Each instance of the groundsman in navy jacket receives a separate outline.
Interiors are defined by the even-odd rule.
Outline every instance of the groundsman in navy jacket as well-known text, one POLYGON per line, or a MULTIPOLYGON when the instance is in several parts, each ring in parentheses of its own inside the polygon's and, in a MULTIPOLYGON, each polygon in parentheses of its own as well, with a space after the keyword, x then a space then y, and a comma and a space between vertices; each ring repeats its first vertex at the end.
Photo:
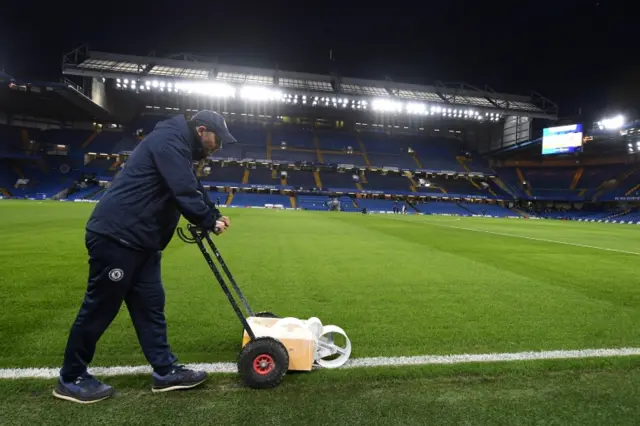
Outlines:
POLYGON ((140 250, 163 250, 171 240, 181 215, 194 225, 223 232, 229 224, 228 219, 222 215, 211 201, 196 176, 193 164, 220 147, 222 141, 236 143, 235 139, 229 134, 225 121, 219 114, 209 111, 203 111, 188 120, 182 114, 159 122, 151 133, 139 143, 92 212, 86 227, 88 231, 116 239, 123 245, 140 250))

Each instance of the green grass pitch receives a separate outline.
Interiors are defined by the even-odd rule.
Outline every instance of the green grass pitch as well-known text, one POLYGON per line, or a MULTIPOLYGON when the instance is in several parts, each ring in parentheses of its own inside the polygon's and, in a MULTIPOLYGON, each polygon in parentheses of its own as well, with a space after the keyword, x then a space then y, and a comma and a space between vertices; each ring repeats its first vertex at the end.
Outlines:
MULTIPOLYGON (((319 317, 324 323, 342 326, 353 342, 353 358, 600 348, 640 347, 640 230, 639 226, 549 221, 259 210, 225 209, 233 224, 230 230, 215 241, 255 310, 271 310, 282 316, 319 317)), ((0 380, 0 424, 68 424, 67 417, 95 424, 186 424, 209 421, 224 424, 481 424, 633 424, 640 416, 640 358, 618 358, 322 371, 288 375, 278 389, 260 392, 242 388, 235 376, 214 376, 203 389, 164 395, 151 395, 149 376, 109 378, 119 392, 114 399, 86 408, 52 399, 52 380, 0 380)), ((0 311, 0 368, 59 367, 68 331, 83 297, 87 270, 84 229, 92 204, 2 200, 0 204, 0 288, 3 302, 0 311)), ((235 361, 239 349, 241 326, 196 246, 174 239, 163 255, 163 278, 166 291, 169 341, 182 362, 235 361)), ((125 307, 99 343, 94 366, 145 365, 144 360, 125 307)))

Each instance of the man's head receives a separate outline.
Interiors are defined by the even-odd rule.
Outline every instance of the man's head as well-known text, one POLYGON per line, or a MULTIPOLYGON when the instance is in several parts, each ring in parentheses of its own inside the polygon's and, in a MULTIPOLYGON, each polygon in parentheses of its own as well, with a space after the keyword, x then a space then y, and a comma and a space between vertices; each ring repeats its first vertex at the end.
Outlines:
POLYGON ((223 144, 233 144, 238 141, 230 134, 223 116, 216 112, 204 110, 197 113, 190 119, 195 126, 196 139, 201 143, 206 156, 222 148, 223 144))

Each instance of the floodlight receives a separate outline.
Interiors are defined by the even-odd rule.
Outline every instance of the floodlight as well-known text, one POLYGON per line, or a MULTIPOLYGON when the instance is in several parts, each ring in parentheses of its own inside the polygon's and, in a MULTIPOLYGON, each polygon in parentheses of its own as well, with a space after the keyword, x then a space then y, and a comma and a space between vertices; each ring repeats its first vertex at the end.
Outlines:
POLYGON ((600 130, 615 130, 619 129, 624 126, 625 122, 625 118, 621 115, 617 115, 617 116, 601 120, 597 124, 600 130))
POLYGON ((373 101, 372 106, 374 110, 384 112, 398 112, 402 111, 402 103, 400 102, 384 99, 377 99, 373 101))
POLYGON ((283 95, 280 91, 265 87, 255 86, 242 86, 240 93, 241 98, 245 100, 256 101, 262 101, 282 99, 283 95))
POLYGON ((193 92, 201 95, 205 95, 213 97, 234 97, 236 89, 232 86, 226 83, 212 82, 181 82, 176 84, 176 89, 185 91, 189 93, 193 92))
POLYGON ((406 108, 407 113, 412 114, 423 114, 427 112, 427 109, 425 104, 417 102, 409 102, 411 103, 407 103, 406 108))

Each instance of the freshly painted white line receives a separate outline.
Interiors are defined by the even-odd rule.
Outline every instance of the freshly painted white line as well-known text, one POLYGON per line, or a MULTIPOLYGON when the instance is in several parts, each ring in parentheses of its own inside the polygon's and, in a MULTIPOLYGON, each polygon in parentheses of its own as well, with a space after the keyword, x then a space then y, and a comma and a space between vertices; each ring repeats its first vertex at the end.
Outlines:
MULTIPOLYGON (((352 359, 338 369, 367 368, 393 366, 410 366, 448 364, 501 362, 559 359, 573 359, 632 356, 640 356, 640 348, 619 348, 617 349, 598 349, 564 350, 529 352, 501 353, 415 356, 399 357, 383 357, 361 358, 352 359)), ((28 378, 49 379, 58 377, 59 368, 10 368, 8 369, 0 369, 0 379, 24 379, 28 378)), ((114 367, 90 367, 91 373, 102 377, 141 374, 150 374, 152 370, 149 366, 118 366, 114 367)), ((202 364, 188 364, 188 367, 203 370, 209 373, 237 373, 236 363, 204 363, 202 364)))
POLYGON ((578 247, 614 252, 629 254, 640 256, 640 252, 635 252, 618 249, 601 247, 555 240, 533 237, 531 237, 513 234, 484 230, 457 226, 441 224, 425 221, 424 223, 432 226, 445 227, 450 228, 491 234, 516 238, 552 243, 568 245, 578 247))

